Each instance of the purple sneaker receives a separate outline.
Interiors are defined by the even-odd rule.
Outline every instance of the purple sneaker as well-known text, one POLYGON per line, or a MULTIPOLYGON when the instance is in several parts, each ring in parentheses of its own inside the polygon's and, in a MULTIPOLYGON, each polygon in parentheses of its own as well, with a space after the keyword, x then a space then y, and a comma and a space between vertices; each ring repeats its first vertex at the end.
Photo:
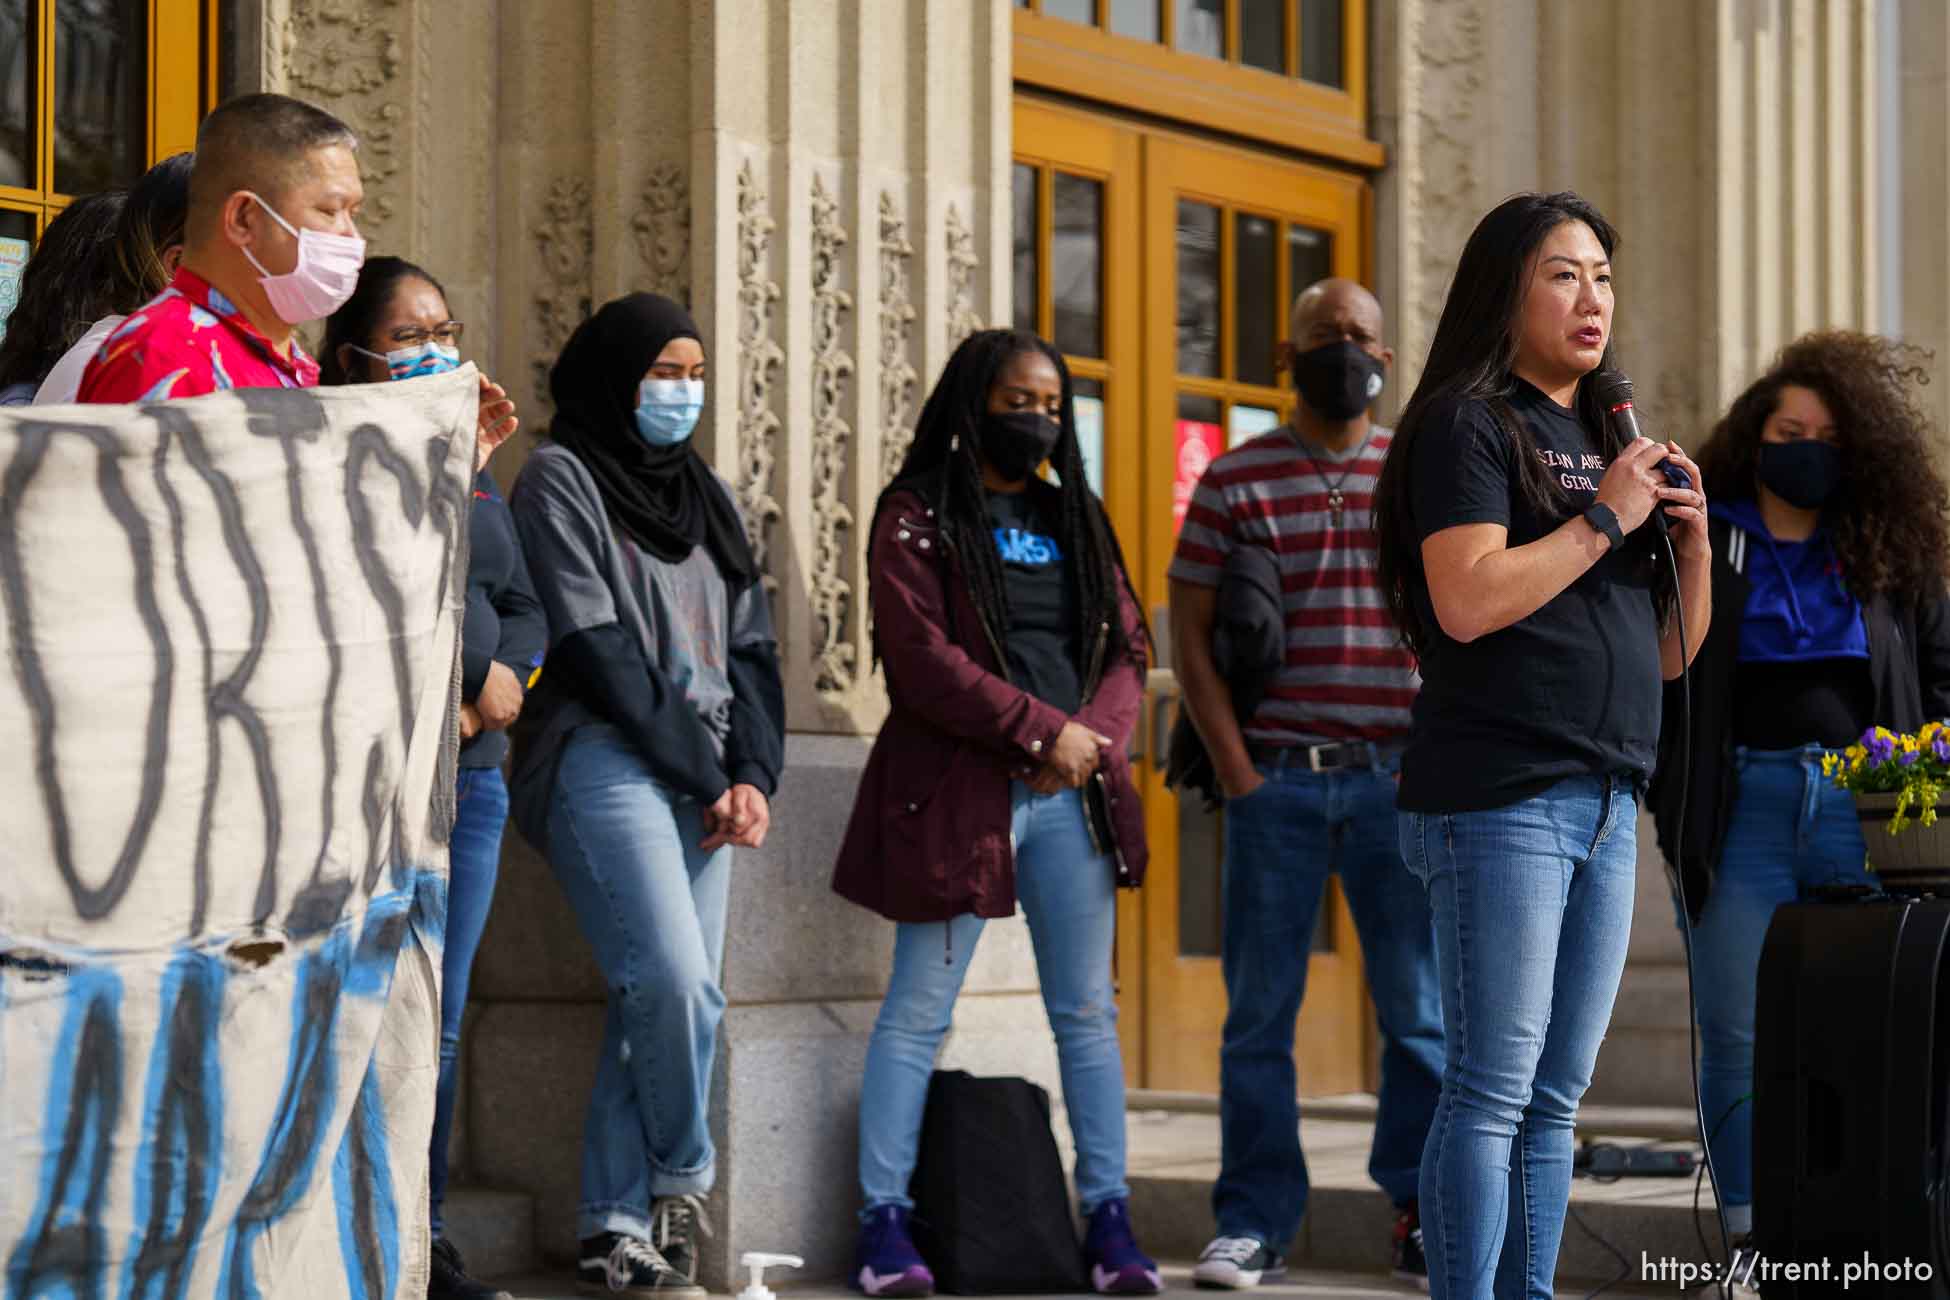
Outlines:
POLYGON ((1113 1198, 1098 1205, 1090 1215, 1084 1249, 1094 1289, 1100 1294, 1153 1295, 1163 1291, 1158 1265, 1140 1250, 1135 1240, 1126 1198, 1113 1198))
POLYGON ((874 1207, 864 1215, 856 1252, 856 1272, 852 1282, 865 1294, 874 1297, 924 1297, 934 1294, 934 1277, 914 1245, 908 1230, 909 1210, 896 1204, 874 1207))

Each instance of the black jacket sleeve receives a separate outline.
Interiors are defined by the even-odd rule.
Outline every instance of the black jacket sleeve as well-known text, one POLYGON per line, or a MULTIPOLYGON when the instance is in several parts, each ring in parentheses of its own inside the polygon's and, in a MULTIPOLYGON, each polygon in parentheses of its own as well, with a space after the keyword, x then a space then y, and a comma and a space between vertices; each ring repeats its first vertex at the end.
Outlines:
POLYGON ((729 653, 727 671, 734 696, 725 748, 725 764, 731 784, 751 784, 770 799, 776 791, 784 760, 783 741, 785 726, 784 692, 775 643, 766 639, 737 647, 729 653))
POLYGON ((1950 595, 1940 594, 1935 599, 1924 602, 1917 610, 1917 663, 1924 721, 1950 719, 1950 595))
POLYGON ((473 703, 479 695, 495 657, 492 650, 493 640, 485 630, 493 626, 493 617, 484 592, 470 587, 463 627, 461 652, 462 670, 461 697, 465 703, 473 703))
POLYGON ((540 663, 547 646, 548 629, 546 612, 536 592, 522 555, 518 538, 511 528, 509 539, 514 549, 514 560, 508 584, 495 594, 494 605, 499 617, 499 640, 493 657, 511 668, 525 688, 533 671, 540 663))
POLYGON ((689 699, 661 671, 649 664, 636 644, 618 623, 611 622, 571 633, 549 649, 549 677, 566 681, 590 709, 606 718, 630 737, 659 781, 709 807, 730 787, 710 734, 689 699))

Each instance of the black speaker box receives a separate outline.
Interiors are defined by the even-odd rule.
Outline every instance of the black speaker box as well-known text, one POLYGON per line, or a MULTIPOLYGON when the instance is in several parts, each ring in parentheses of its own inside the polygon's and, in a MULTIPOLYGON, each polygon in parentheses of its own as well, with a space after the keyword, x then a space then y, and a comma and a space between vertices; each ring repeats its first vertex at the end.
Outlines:
POLYGON ((1767 1273, 1753 1279, 1766 1297, 1950 1298, 1950 1205, 1945 1204, 1946 1137, 1950 1100, 1950 901, 1876 898, 1866 900, 1798 903, 1778 908, 1765 940, 1759 974, 1755 1051, 1754 1146, 1754 1241, 1767 1273), (1800 1278, 1787 1277, 1787 1263, 1804 1266, 1800 1278))

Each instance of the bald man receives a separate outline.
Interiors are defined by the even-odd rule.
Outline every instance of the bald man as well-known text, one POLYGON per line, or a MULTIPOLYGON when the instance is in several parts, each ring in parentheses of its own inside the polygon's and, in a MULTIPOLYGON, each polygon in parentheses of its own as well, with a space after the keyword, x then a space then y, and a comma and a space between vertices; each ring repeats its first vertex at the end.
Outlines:
POLYGON ((1440 1090, 1444 1053, 1430 911, 1426 894, 1399 857, 1394 790, 1418 679, 1377 587, 1370 503, 1391 434, 1369 415, 1392 361, 1378 301, 1358 282, 1329 278, 1306 289, 1294 302, 1283 359, 1299 394, 1290 422, 1230 450, 1212 463, 1193 494, 1169 572, 1175 662, 1183 696, 1225 796, 1223 969, 1229 1002, 1221 1059, 1222 1170, 1212 1196, 1219 1234, 1204 1251, 1193 1275, 1201 1287, 1247 1288, 1284 1271, 1284 1254, 1305 1210, 1309 1182, 1299 1140, 1294 1034, 1327 877, 1338 872, 1361 943, 1384 1042, 1380 1101, 1369 1172, 1398 1207, 1391 1249, 1396 1276, 1427 1286, 1416 1200, 1422 1149, 1440 1090), (1239 673, 1213 656, 1221 581, 1256 548, 1271 552, 1280 570, 1286 655, 1248 717, 1234 716, 1232 686, 1239 673))

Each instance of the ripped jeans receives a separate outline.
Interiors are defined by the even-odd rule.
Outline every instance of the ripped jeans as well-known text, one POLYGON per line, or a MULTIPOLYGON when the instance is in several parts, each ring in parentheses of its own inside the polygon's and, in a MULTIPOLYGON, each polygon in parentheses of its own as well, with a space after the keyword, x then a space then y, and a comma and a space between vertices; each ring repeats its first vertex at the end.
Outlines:
MULTIPOLYGON (((1044 1004, 1056 1041, 1064 1098, 1076 1145, 1075 1187, 1085 1215, 1106 1200, 1129 1196, 1125 1175, 1125 1101, 1112 966, 1116 906, 1112 867, 1093 847, 1077 790, 1039 797, 1018 781, 1011 791, 1017 894, 1028 921, 1044 1004)), ((861 1096, 859 1173, 866 1210, 887 1205, 913 1206, 907 1191, 916 1160, 927 1092, 938 1046, 950 1025, 954 1005, 985 921, 966 913, 949 922, 899 923, 891 981, 871 1038, 861 1096)))
POLYGON ((610 726, 588 726, 575 731, 559 760, 548 816, 547 855, 609 987, 601 1056, 585 1118, 577 1226, 579 1238, 613 1231, 648 1237, 653 1198, 710 1191, 715 1174, 707 1111, 717 1034, 725 1003, 719 984, 732 853, 729 846, 704 854, 701 810, 694 800, 677 796, 656 781, 633 744, 610 726))

